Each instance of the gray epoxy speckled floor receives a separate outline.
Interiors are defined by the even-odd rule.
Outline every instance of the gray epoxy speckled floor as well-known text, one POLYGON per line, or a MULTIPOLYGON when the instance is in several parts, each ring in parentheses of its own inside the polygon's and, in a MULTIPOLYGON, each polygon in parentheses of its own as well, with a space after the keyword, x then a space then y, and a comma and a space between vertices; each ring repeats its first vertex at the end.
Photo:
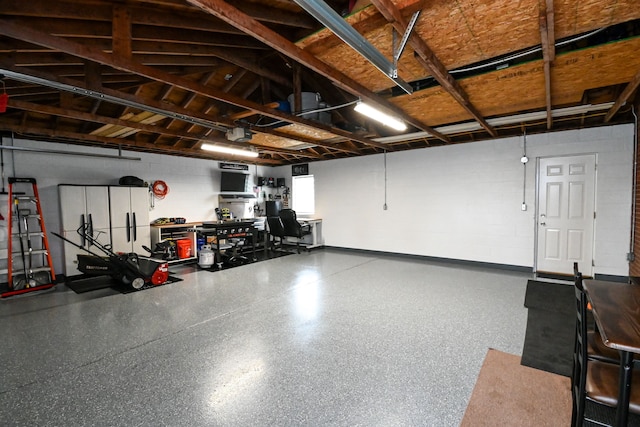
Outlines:
POLYGON ((0 301, 0 426, 457 426, 461 420, 488 347, 520 355, 526 326, 526 310, 523 305, 528 274, 326 249, 284 257, 214 273, 182 267, 184 281, 127 295, 115 294, 107 290, 78 295, 61 284, 52 292, 0 301))

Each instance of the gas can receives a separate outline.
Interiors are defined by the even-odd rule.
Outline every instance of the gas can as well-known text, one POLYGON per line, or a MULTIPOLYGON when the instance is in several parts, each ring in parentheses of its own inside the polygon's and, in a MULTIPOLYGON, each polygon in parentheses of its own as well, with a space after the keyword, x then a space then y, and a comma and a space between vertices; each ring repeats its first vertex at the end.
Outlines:
POLYGON ((198 255, 198 265, 203 268, 210 268, 214 263, 214 258, 215 252, 211 249, 211 245, 203 245, 198 255))

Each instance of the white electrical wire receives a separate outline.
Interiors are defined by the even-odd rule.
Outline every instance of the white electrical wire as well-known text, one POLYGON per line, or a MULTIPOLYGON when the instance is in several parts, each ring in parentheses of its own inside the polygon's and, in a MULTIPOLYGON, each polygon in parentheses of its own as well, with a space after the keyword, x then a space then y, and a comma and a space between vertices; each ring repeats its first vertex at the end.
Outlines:
POLYGON ((383 210, 387 210, 388 207, 387 202, 387 152, 385 149, 383 154, 384 164, 384 199, 383 210))
POLYGON ((526 167, 527 161, 523 160, 527 158, 526 151, 526 127, 523 134, 523 155, 522 159, 523 167, 523 185, 522 204, 522 208, 523 210, 526 206, 526 167))

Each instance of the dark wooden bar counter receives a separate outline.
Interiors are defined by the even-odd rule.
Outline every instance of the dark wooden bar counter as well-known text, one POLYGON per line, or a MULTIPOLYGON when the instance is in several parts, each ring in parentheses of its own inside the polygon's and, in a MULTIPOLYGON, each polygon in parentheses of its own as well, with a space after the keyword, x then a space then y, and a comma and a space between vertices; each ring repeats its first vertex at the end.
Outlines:
POLYGON ((625 283, 596 280, 584 280, 584 288, 592 307, 593 314, 605 345, 611 348, 619 350, 621 355, 620 374, 620 390, 616 415, 616 426, 626 426, 627 422, 634 354, 640 354, 640 285, 625 283))

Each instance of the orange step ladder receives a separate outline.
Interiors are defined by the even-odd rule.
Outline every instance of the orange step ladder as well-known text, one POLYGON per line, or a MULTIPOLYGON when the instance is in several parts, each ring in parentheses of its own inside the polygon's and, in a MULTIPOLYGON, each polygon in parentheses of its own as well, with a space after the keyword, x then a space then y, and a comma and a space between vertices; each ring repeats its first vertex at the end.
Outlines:
POLYGON ((7 264, 6 272, 0 272, 6 274, 7 282, 0 293, 0 297, 6 297, 50 288, 54 286, 56 280, 36 182, 35 178, 23 178, 9 177, 8 203, 7 264))

